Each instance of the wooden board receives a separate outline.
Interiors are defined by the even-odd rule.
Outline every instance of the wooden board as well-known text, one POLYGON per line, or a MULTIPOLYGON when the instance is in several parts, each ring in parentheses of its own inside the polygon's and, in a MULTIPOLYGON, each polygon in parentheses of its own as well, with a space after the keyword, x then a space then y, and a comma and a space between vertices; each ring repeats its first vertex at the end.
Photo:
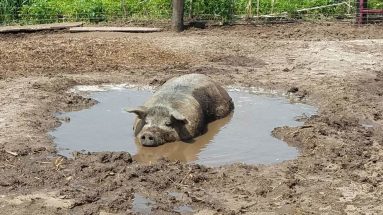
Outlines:
POLYGON ((94 31, 101 32, 118 32, 137 33, 143 33, 158 32, 162 30, 163 29, 157 28, 137 27, 73 27, 69 29, 69 31, 74 33, 77 32, 96 32, 94 31))
POLYGON ((44 24, 35 25, 15 26, 10 26, 0 27, 0 33, 14 33, 29 32, 33 32, 47 30, 57 30, 68 29, 68 28, 81 26, 84 24, 81 22, 75 22, 71 23, 64 23, 44 24))

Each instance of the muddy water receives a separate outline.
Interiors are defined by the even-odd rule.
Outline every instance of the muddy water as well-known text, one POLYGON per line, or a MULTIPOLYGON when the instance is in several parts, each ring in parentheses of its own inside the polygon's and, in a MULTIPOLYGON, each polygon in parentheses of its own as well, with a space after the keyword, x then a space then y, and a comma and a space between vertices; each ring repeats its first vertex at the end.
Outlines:
MULTIPOLYGON (((156 202, 152 201, 151 199, 147 198, 142 195, 138 193, 135 193, 134 196, 132 206, 132 211, 138 214, 142 214, 144 215, 149 214, 154 214, 152 213, 151 213, 152 207, 156 205, 156 202)), ((173 211, 178 214, 185 215, 193 214, 194 210, 188 205, 181 205, 173 207, 173 211)), ((183 199, 181 197, 184 195, 181 193, 172 192, 168 194, 176 199, 181 200, 183 199)))
POLYGON ((234 90, 229 92, 235 103, 235 112, 227 117, 209 124, 207 133, 187 143, 181 142, 170 143, 157 147, 143 147, 134 139, 132 127, 135 115, 124 112, 123 108, 141 105, 151 96, 152 92, 148 90, 139 90, 123 88, 110 90, 99 92, 89 92, 89 96, 100 102, 96 105, 86 110, 61 114, 59 117, 69 117, 71 121, 65 122, 57 129, 50 134, 54 137, 59 150, 62 155, 69 156, 72 151, 127 151, 134 155, 134 159, 143 162, 152 162, 162 157, 183 162, 193 162, 210 165, 217 165, 238 162, 265 164, 274 163, 296 158, 298 150, 289 146, 281 140, 275 138, 270 134, 275 127, 286 126, 298 126, 303 123, 295 120, 299 116, 305 115, 309 116, 315 113, 315 108, 302 104, 290 104, 287 99, 273 96, 268 96, 234 90))
POLYGON ((137 193, 134 195, 132 206, 132 210, 136 213, 143 214, 150 214, 152 207, 155 203, 151 200, 137 193))

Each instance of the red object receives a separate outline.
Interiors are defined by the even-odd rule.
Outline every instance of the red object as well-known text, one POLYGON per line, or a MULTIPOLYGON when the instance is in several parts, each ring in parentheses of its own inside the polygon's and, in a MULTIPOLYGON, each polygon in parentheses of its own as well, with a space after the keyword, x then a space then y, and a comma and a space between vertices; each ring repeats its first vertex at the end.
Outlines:
POLYGON ((377 9, 368 9, 367 6, 367 0, 359 0, 359 15, 357 17, 357 21, 360 25, 361 24, 365 21, 364 18, 365 17, 369 14, 383 14, 383 10, 377 9))

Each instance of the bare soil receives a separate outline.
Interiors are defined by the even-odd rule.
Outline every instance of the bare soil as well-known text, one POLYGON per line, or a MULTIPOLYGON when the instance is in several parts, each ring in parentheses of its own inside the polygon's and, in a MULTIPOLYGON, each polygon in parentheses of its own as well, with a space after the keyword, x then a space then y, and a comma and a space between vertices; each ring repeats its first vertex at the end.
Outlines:
POLYGON ((201 29, 190 29, 180 34, 165 32, 148 34, 94 33, 71 34, 64 32, 0 35, 0 209, 2 214, 134 214, 132 207, 134 194, 139 193, 155 202, 152 208, 153 214, 177 214, 173 208, 187 204, 198 214, 383 214, 383 25, 356 26, 340 23, 303 23, 265 26, 238 26, 201 29), (67 92, 71 87, 80 84, 125 83, 148 85, 159 85, 171 77, 195 72, 209 75, 224 85, 233 85, 247 87, 257 87, 282 94, 287 93, 293 99, 314 105, 319 108, 319 114, 306 120, 303 126, 296 128, 283 127, 275 129, 274 135, 299 148, 301 153, 297 159, 274 165, 252 165, 236 164, 214 168, 166 161, 150 164, 138 164, 127 152, 109 153, 77 154, 74 159, 62 158, 56 154, 54 143, 47 132, 61 124, 60 120, 54 116, 55 112, 77 110, 92 106, 95 101, 67 92), (172 196, 167 192, 179 192, 179 197, 172 196))

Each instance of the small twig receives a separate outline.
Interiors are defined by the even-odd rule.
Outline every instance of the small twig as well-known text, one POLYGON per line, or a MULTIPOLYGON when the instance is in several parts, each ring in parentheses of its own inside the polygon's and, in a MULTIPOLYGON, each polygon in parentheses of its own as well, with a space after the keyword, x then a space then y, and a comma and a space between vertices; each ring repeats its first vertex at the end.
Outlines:
POLYGON ((64 159, 64 157, 60 157, 58 158, 54 161, 54 165, 56 168, 56 170, 60 170, 61 167, 63 163, 64 159))
POLYGON ((47 59, 48 58, 52 65, 53 63, 54 65, 54 61, 48 56, 50 55, 46 55, 47 59))
POLYGON ((4 163, 4 166, 0 166, 3 168, 4 167, 8 167, 6 166, 10 167, 8 166, 15 168, 17 166, 10 164, 8 164, 4 163))
POLYGON ((52 162, 46 162, 40 161, 36 161, 36 163, 43 164, 52 164, 52 162))
POLYGON ((14 156, 18 156, 18 153, 6 150, 5 151, 5 152, 14 156))
POLYGON ((180 184, 182 184, 184 180, 185 180, 187 176, 189 176, 191 171, 192 171, 190 168, 188 172, 181 181, 180 184))
POLYGON ((171 178, 167 177, 168 179, 169 180, 174 184, 179 187, 181 188, 185 188, 189 186, 185 185, 184 185, 180 183, 178 183, 172 180, 171 178))
POLYGON ((258 202, 255 202, 248 205, 244 206, 241 207, 240 212, 246 212, 247 210, 248 209, 258 204, 258 202))
POLYGON ((296 173, 294 173, 302 179, 305 180, 307 180, 307 178, 300 174, 296 173))

